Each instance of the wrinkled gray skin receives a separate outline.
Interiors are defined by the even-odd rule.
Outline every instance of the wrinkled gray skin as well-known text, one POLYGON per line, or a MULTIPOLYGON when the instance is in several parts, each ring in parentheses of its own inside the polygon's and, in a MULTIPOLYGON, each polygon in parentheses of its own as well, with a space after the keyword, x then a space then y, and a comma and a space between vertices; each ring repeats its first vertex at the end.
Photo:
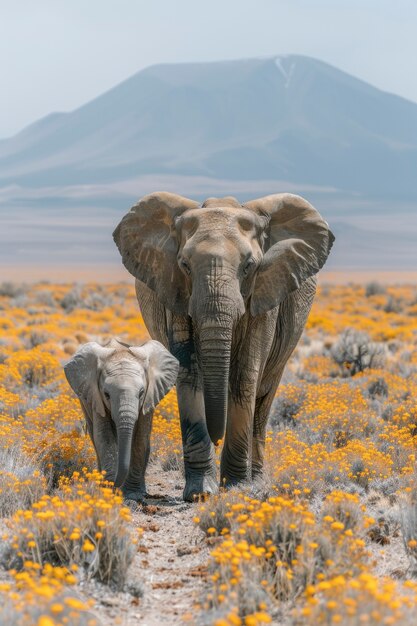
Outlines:
POLYGON ((106 478, 122 489, 125 498, 137 501, 141 500, 146 496, 145 473, 150 451, 150 438, 154 408, 175 383, 178 371, 178 361, 157 341, 149 341, 140 346, 130 346, 116 339, 113 339, 104 347, 94 342, 88 343, 81 347, 64 368, 68 382, 79 398, 86 420, 87 429, 93 443, 97 456, 98 468, 106 472, 106 478))
POLYGON ((180 362, 177 390, 182 431, 186 482, 183 498, 190 501, 198 494, 216 492, 217 486, 213 445, 224 437, 221 461, 221 484, 232 485, 262 474, 267 417, 285 365, 302 333, 316 290, 315 275, 326 261, 334 238, 320 214, 304 199, 290 194, 273 195, 241 205, 233 198, 211 198, 202 204, 173 194, 159 192, 145 197, 136 204, 115 229, 114 238, 126 267, 136 278, 137 296, 145 323, 152 337, 163 343, 180 362))

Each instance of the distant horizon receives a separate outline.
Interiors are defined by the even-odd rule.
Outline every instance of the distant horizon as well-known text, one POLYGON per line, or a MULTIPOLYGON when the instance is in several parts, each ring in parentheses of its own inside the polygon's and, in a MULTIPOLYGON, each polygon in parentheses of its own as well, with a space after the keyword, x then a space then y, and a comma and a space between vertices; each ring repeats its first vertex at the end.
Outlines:
MULTIPOLYGON (((15 265, 11 267, 0 266, 0 284, 9 282, 17 284, 36 284, 44 282, 63 284, 84 284, 88 283, 109 284, 127 283, 133 286, 135 279, 124 267, 120 259, 120 263, 107 264, 67 265, 33 265, 29 267, 25 265, 15 265)), ((337 285, 350 283, 357 284, 362 286, 371 282, 378 282, 385 285, 402 284, 417 284, 417 271, 403 270, 345 268, 329 269, 325 267, 317 275, 319 285, 333 284, 337 285)))

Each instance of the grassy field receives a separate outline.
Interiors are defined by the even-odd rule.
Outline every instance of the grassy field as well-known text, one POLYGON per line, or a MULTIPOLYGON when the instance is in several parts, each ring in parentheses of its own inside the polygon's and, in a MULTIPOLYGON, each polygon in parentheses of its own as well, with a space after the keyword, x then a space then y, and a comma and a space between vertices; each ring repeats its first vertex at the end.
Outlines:
POLYGON ((86 340, 104 341, 115 335, 137 344, 148 336, 138 310, 133 288, 127 285, 56 285, 40 283, 27 287, 10 284, 0 285, 0 507, 2 534, 0 544, 0 623, 43 626, 64 625, 190 623, 223 626, 277 623, 291 626, 381 624, 409 625, 417 618, 417 491, 416 484, 417 390, 417 286, 322 285, 303 337, 288 366, 271 414, 267 443, 267 471, 263 482, 226 492, 201 503, 180 506, 181 440, 175 392, 168 394, 155 413, 149 487, 171 491, 171 507, 148 506, 132 512, 95 469, 94 451, 85 433, 81 410, 63 375, 62 363, 86 340), (164 549, 175 543, 179 525, 184 524, 189 552, 182 548, 164 561, 164 549), (170 602, 167 621, 162 618, 161 588, 170 602), (153 513, 160 514, 162 531, 150 520, 153 513))

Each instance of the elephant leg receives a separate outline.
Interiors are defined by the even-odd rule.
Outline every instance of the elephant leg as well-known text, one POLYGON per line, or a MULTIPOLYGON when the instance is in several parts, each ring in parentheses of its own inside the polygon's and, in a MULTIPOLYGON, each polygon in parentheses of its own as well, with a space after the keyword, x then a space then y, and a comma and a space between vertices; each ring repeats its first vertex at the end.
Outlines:
POLYGON ((115 481, 117 456, 117 446, 115 434, 111 422, 110 416, 101 417, 93 414, 92 431, 92 438, 96 453, 98 462, 99 470, 106 472, 106 480, 115 481))
POLYGON ((150 440, 153 414, 144 416, 140 413, 135 429, 133 437, 130 469, 127 477, 122 489, 124 498, 137 501, 143 501, 146 496, 146 490, 145 475, 150 453, 150 440))
POLYGON ((231 362, 230 383, 230 390, 228 402, 228 413, 225 438, 221 461, 221 482, 227 486, 235 484, 252 478, 252 440, 254 425, 254 416, 256 408, 256 398, 260 379, 263 375, 264 368, 273 345, 276 319, 278 312, 275 310, 243 322, 236 327, 236 347, 232 348, 233 357, 231 362))
POLYGON ((185 475, 186 484, 184 489, 183 496, 186 501, 192 501, 201 494, 214 493, 218 490, 214 452, 214 448, 207 431, 201 378, 196 364, 192 325, 189 317, 174 314, 162 305, 153 291, 139 281, 136 281, 136 289, 141 311, 147 328, 151 336, 161 342, 179 360, 180 368, 176 386, 182 435, 185 475))
POLYGON ((251 472, 253 480, 262 477, 263 473, 265 448, 266 429, 269 413, 275 396, 276 388, 275 386, 271 391, 262 397, 256 399, 253 431, 252 444, 251 472))
POLYGON ((184 500, 192 501, 200 495, 217 493, 218 488, 214 449, 207 430, 201 376, 197 365, 190 319, 181 316, 171 315, 168 311, 167 315, 169 322, 169 347, 172 354, 178 359, 180 366, 176 386, 182 436, 185 477, 186 482, 183 494, 184 500))
POLYGON ((214 494, 218 490, 215 460, 214 447, 209 436, 206 425, 203 394, 202 389, 195 388, 191 382, 189 373, 185 370, 181 370, 177 382, 177 393, 182 433, 185 475, 186 482, 183 495, 185 501, 192 501, 201 494, 214 494))
POLYGON ((255 391, 253 392, 244 404, 229 398, 228 409, 228 416, 224 444, 221 457, 221 485, 227 487, 235 485, 251 478, 249 459, 251 451, 250 445, 253 426, 254 404, 255 391))
POLYGON ((263 472, 266 428, 270 410, 282 377, 287 362, 299 341, 301 336, 314 298, 316 287, 316 281, 314 276, 305 282, 298 290, 290 294, 280 305, 274 335, 274 339, 263 373, 256 401, 253 428, 252 451, 252 479, 261 476, 263 472))
POLYGON ((261 478, 263 474, 265 449, 266 430, 269 414, 283 373, 284 367, 272 368, 270 360, 266 365, 265 369, 266 375, 261 383, 260 390, 264 392, 263 395, 256 398, 253 427, 251 465, 251 476, 253 480, 261 478))

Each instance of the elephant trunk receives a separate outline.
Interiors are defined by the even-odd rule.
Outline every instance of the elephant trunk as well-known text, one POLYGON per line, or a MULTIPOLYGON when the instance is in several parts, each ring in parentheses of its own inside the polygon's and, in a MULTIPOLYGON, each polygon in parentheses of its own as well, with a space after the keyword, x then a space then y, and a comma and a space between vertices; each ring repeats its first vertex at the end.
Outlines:
POLYGON ((226 322, 219 323, 205 320, 201 325, 198 336, 199 362, 203 378, 204 398, 207 428, 211 441, 216 445, 224 436, 226 424, 229 381, 230 358, 233 324, 231 319, 226 322))
POLYGON ((132 400, 122 399, 116 414, 116 424, 118 451, 118 460, 116 477, 114 483, 115 487, 122 487, 128 475, 130 467, 132 444, 134 428, 138 418, 138 401, 136 398, 132 400))
POLYGON ((233 330, 237 321, 246 311, 234 269, 226 266, 221 259, 213 259, 208 267, 199 270, 200 279, 193 289, 189 312, 193 320, 197 357, 203 380, 203 390, 207 428, 211 441, 215 444, 224 437, 227 417, 229 382, 229 376, 233 330))

